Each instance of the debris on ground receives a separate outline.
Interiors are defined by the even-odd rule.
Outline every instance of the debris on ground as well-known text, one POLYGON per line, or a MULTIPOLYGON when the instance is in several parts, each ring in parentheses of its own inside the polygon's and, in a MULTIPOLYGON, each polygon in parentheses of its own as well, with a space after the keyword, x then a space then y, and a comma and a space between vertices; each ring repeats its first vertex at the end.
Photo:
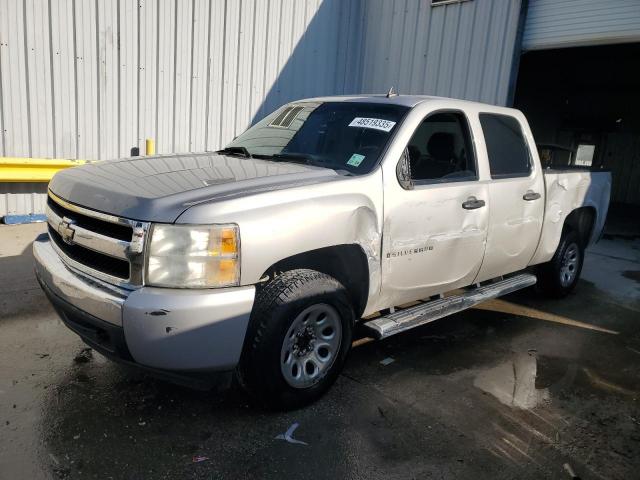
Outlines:
POLYGON ((379 362, 381 365, 386 366, 396 361, 395 360, 395 359, 391 357, 388 357, 379 362))
POLYGON ((200 463, 209 460, 209 457, 203 456, 193 456, 192 459, 192 463, 200 463))
POLYGON ((289 443, 296 444, 304 445, 308 445, 307 443, 293 438, 293 434, 298 427, 299 427, 299 423, 295 422, 289 428, 284 434, 280 434, 275 437, 275 439, 284 440, 289 443))
POLYGON ((50 354, 46 353, 36 353, 37 356, 41 359, 42 359, 46 358, 50 356, 50 354))
POLYGON ((564 470, 570 475, 572 479, 579 480, 580 480, 580 477, 577 476, 569 463, 565 463, 563 466, 564 470))
POLYGON ((74 362, 77 363, 87 363, 93 358, 92 355, 92 349, 90 348, 83 348, 74 358, 74 362))
POLYGON ((78 435, 74 435, 73 438, 75 440, 81 439, 80 438, 80 434, 76 434, 78 435))

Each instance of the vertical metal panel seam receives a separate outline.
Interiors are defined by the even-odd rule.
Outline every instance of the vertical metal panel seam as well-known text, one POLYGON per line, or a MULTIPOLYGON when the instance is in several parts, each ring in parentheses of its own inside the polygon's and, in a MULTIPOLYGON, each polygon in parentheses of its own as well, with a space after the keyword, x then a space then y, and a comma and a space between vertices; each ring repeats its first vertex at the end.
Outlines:
MULTIPOLYGON (((487 60, 487 48, 484 48, 483 55, 483 60, 480 71, 479 80, 478 96, 482 101, 482 94, 484 79, 484 74, 486 66, 487 60)), ((493 9, 494 2, 492 0, 489 4, 489 15, 488 13, 489 23, 490 23, 492 17, 493 9)), ((483 44, 486 45, 490 36, 491 30, 490 28, 487 28, 483 44)))
POLYGON ((160 11, 161 9, 158 3, 158 8, 156 8, 156 90, 155 129, 155 140, 156 149, 160 144, 160 138, 159 122, 160 110, 159 106, 160 102, 160 80, 160 29, 160 11))
POLYGON ((53 154, 53 158, 57 157, 56 127, 55 90, 55 76, 53 70, 53 45, 52 22, 52 17, 51 0, 48 0, 48 18, 49 40, 49 52, 50 72, 51 76, 50 83, 51 83, 50 87, 51 97, 52 113, 51 117, 52 121, 52 132, 53 154))
POLYGON ((514 102, 515 93, 520 61, 522 53, 523 38, 526 22, 529 0, 521 0, 518 24, 512 59, 510 75, 506 102, 507 106, 512 106, 514 102))
POLYGON ((172 151, 176 151, 176 113, 177 91, 177 62, 178 48, 177 44, 178 32, 178 0, 174 0, 174 46, 173 44, 174 52, 174 58, 173 77, 174 75, 173 85, 172 128, 172 151))
POLYGON ((209 126, 209 110, 210 92, 211 88, 210 84, 211 54, 211 29, 212 21, 211 23, 212 9, 212 0, 208 1, 207 39, 206 60, 207 58, 206 67, 206 81, 205 100, 206 98, 204 120, 205 124, 204 133, 204 141, 205 151, 208 147, 209 126))
POLYGON ((443 7, 445 8, 442 22, 443 26, 441 30, 440 35, 438 54, 438 59, 436 69, 435 84, 435 88, 434 93, 438 94, 441 75, 441 66, 443 54, 442 53, 445 36, 446 28, 445 28, 447 16, 450 15, 451 11, 448 4, 443 7))
MULTIPOLYGON (((415 38, 412 44, 409 72, 413 72, 415 67, 415 61, 417 42, 415 38)), ((417 39, 418 28, 420 16, 420 11, 423 4, 422 2, 418 2, 416 13, 414 33, 417 39)), ((409 90, 411 90, 411 86, 412 82, 409 79, 409 90)), ((412 93, 414 92, 409 92, 412 93)))
MULTIPOLYGON (((278 68, 280 64, 282 45, 282 33, 283 13, 284 7, 280 5, 279 17, 278 26, 278 39, 276 61, 276 65, 278 68)), ((271 91, 275 91, 279 100, 280 86, 280 75, 276 75, 275 80, 271 88, 271 91)))
POLYGON ((29 76, 30 78, 29 69, 28 53, 27 30, 27 23, 26 0, 23 0, 23 36, 24 50, 25 72, 26 101, 27 107, 27 133, 29 157, 32 157, 32 141, 31 116, 30 97, 29 76))
POLYGON ((349 32, 352 20, 352 11, 354 3, 355 2, 351 1, 348 6, 348 15, 346 24, 347 26, 347 32, 346 49, 345 56, 344 60, 345 64, 343 72, 342 85, 341 93, 344 94, 347 92, 346 85, 347 85, 348 71, 347 66, 349 62, 350 52, 353 47, 352 42, 353 38, 352 37, 353 33, 349 32))
POLYGON ((466 99, 467 93, 469 74, 469 70, 471 63, 473 44, 474 43, 473 39, 476 21, 476 17, 477 11, 476 4, 474 1, 473 5, 473 9, 471 23, 470 42, 468 55, 465 70, 466 74, 464 80, 462 94, 466 99))
POLYGON ((249 89, 248 108, 250 116, 253 118, 254 114, 251 110, 252 106, 253 94, 253 84, 254 62, 256 35, 255 36, 256 21, 256 13, 257 9, 254 3, 252 23, 252 39, 250 60, 250 64, 249 83, 248 81, 249 89))
MULTIPOLYGON (((271 0, 267 0, 266 16, 265 35, 265 45, 263 54, 264 56, 263 67, 262 82, 262 86, 261 90, 264 97, 266 98, 267 93, 265 89, 266 89, 267 63, 268 54, 269 50, 269 37, 268 33, 269 27, 269 20, 270 16, 269 14, 271 7, 271 0)), ((263 113, 265 108, 265 103, 264 98, 259 107, 259 111, 254 114, 254 119, 257 115, 259 117, 263 117, 263 113)))
MULTIPOLYGON (((0 136, 2 137, 2 141, 1 145, 2 149, 2 155, 5 156, 7 155, 6 150, 6 144, 5 121, 4 111, 3 90, 3 80, 2 55, 0 55, 0 136)), ((0 49, 2 48, 1 37, 0 38, 0 49)))
POLYGON ((117 105, 116 110, 117 128, 116 130, 117 146, 116 152, 117 158, 121 158, 121 80, 121 75, 122 71, 121 66, 121 50, 120 27, 120 0, 116 0, 116 28, 117 56, 116 89, 117 105))
POLYGON ((235 83, 235 93, 234 97, 235 103, 233 111, 233 136, 236 137, 237 121, 237 114, 238 110, 237 106, 238 92, 238 70, 240 62, 240 50, 241 36, 242 14, 243 0, 239 0, 239 5, 238 16, 236 54, 236 60, 235 83))
POLYGON ((78 91, 78 83, 77 60, 77 45, 76 12, 76 0, 72 0, 73 46, 74 81, 75 118, 75 158, 79 158, 79 114, 78 91))
POLYGON ((96 39, 96 90, 97 120, 96 124, 97 150, 98 158, 102 159, 101 146, 101 137, 100 133, 101 129, 101 118, 100 111, 101 113, 100 84, 100 45, 99 38, 100 34, 99 27, 99 0, 95 0, 95 17, 96 39))
MULTIPOLYGON (((222 54, 221 81, 220 98, 224 98, 225 82, 224 83, 225 67, 225 62, 224 62, 226 47, 227 16, 227 4, 228 0, 224 0, 224 5, 223 20, 222 51, 221 49, 222 54)), ((223 112, 224 110, 221 105, 219 116, 220 123, 218 135, 218 146, 221 146, 222 140, 222 134, 223 112)))
POLYGON ((494 102, 498 104, 498 97, 501 86, 499 80, 502 75, 502 71, 505 54, 508 47, 507 43, 504 40, 506 40, 508 36, 509 32, 509 24, 511 9, 513 2, 512 0, 507 3, 507 11, 505 16, 503 32, 503 41, 501 43, 501 50, 498 64, 500 69, 498 75, 495 87, 494 94, 494 102))
POLYGON ((192 148, 193 112, 193 94, 194 72, 194 58, 195 46, 194 42, 195 38, 195 22, 196 0, 192 0, 191 36, 191 48, 190 71, 189 80, 190 84, 189 91, 189 111, 188 143, 188 151, 192 152, 192 148))
POLYGON ((140 95, 141 89, 140 85, 141 79, 141 70, 140 66, 141 62, 141 37, 140 33, 141 17, 140 12, 141 8, 141 4, 140 0, 138 0, 137 3, 137 64, 136 72, 137 90, 136 106, 137 110, 136 121, 136 143, 139 149, 140 147, 140 113, 141 109, 140 106, 140 95))
MULTIPOLYGON (((455 54, 456 47, 459 45, 460 35, 460 26, 462 14, 462 8, 458 8, 457 11, 456 25, 456 29, 454 37, 454 45, 452 45, 452 49, 455 54)), ((455 73, 455 59, 452 59, 451 66, 449 73, 449 88, 447 94, 448 96, 452 96, 453 76, 455 73)))

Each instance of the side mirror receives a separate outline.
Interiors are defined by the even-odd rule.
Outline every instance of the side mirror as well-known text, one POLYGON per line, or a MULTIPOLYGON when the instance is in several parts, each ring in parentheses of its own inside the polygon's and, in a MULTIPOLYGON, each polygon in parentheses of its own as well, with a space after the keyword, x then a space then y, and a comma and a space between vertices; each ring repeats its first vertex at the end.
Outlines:
POLYGON ((405 149, 397 165, 396 169, 396 173, 398 181, 402 187, 407 190, 410 190, 414 188, 414 184, 411 178, 411 170, 409 156, 407 149, 405 149))

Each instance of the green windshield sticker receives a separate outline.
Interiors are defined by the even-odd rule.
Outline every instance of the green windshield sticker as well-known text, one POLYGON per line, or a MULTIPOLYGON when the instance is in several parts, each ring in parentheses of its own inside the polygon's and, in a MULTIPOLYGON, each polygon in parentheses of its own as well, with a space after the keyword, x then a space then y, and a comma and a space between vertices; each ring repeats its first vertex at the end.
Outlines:
POLYGON ((358 154, 353 154, 347 162, 347 165, 355 167, 357 167, 362 163, 366 156, 358 154))

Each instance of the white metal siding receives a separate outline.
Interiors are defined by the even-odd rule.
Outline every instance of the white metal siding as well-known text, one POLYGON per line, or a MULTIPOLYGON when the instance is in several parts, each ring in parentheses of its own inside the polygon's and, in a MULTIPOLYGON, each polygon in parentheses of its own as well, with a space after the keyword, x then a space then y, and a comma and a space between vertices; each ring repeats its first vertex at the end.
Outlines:
POLYGON ((530 0, 528 9, 523 37, 523 49, 527 50, 556 48, 640 41, 640 0, 530 0))
MULTIPOLYGON (((476 0, 433 7, 427 0, 0 0, 0 155, 100 159, 129 156, 134 146, 144 153, 144 139, 155 138, 157 153, 214 150, 224 145, 251 124, 287 101, 303 97, 360 92, 386 92, 392 84, 400 93, 424 93, 486 101, 503 105, 506 101, 521 0, 476 0)), ((0 195, 12 195, 11 201, 0 202, 0 214, 40 212, 30 196, 17 200, 24 190, 22 185, 0 184, 0 195)))
POLYGON ((392 85, 400 93, 429 94, 475 100, 502 105, 506 104, 520 9, 520 0, 477 0, 432 7, 429 0, 401 0, 391 2, 384 0, 370 0, 365 3, 364 62, 362 90, 366 92, 386 92, 392 85))
POLYGON ((337 39, 356 36, 358 31, 337 32, 342 19, 350 17, 361 0, 53 0, 1 0, 0 11, 0 155, 100 159, 129 156, 132 146, 144 151, 145 138, 155 138, 158 153, 196 151, 219 148, 251 124, 254 118, 297 96, 343 93, 349 82, 345 77, 346 65, 337 66, 336 60, 349 61, 337 39))

